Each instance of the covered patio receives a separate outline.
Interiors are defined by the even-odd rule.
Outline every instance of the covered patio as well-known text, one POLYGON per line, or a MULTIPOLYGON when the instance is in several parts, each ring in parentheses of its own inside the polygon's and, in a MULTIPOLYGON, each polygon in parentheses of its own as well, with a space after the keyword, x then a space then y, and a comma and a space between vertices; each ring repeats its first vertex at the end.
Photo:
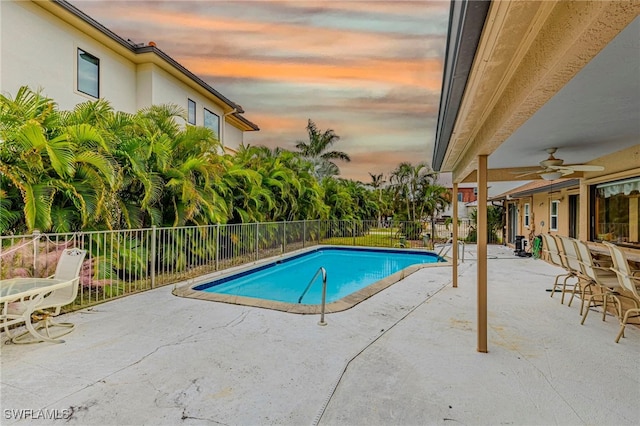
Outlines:
POLYGON ((640 329, 630 326, 620 344, 613 343, 619 324, 611 315, 604 322, 594 314, 581 327, 578 304, 568 307, 546 292, 559 270, 541 260, 517 257, 505 246, 488 246, 488 340, 492 349, 487 355, 475 352, 476 246, 466 246, 465 261, 459 267, 458 288, 452 288, 450 268, 423 269, 347 311, 328 315, 326 327, 317 326, 318 315, 299 315, 250 307, 174 297, 167 286, 65 315, 77 327, 64 344, 2 345, 1 365, 3 424, 22 424, 38 417, 38 424, 108 425, 113 424, 326 424, 375 425, 404 424, 636 424, 640 414, 637 393, 640 383, 640 329), (59 420, 48 420, 41 416, 58 414, 59 420))
MULTIPOLYGON (((640 83, 638 78, 640 39, 640 3, 616 1, 579 2, 553 1, 538 2, 456 1, 452 2, 441 99, 432 165, 434 170, 452 173, 454 195, 460 183, 476 182, 478 189, 478 262, 477 351, 489 352, 487 305, 489 281, 486 257, 487 243, 487 188, 490 182, 542 179, 553 181, 563 177, 579 180, 572 211, 566 202, 566 210, 550 192, 551 217, 574 223, 576 238, 597 246, 600 241, 613 239, 635 254, 640 250, 638 201, 635 189, 640 183, 640 83), (607 199, 613 196, 621 203, 615 206, 607 199)), ((532 234, 560 232, 549 220, 535 220, 530 229, 532 234)), ((456 286, 457 274, 454 257, 453 281, 456 286)), ((457 210, 457 197, 453 197, 455 217, 457 210)), ((513 213, 516 220, 523 220, 522 214, 513 213)))

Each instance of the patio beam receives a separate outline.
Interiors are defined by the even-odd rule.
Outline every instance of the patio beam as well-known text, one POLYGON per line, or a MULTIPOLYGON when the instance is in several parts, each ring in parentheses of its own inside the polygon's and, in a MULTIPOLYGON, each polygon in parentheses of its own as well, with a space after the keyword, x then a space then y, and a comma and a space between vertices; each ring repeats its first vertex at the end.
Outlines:
POLYGON ((488 352, 487 345, 487 246, 488 234, 487 211, 487 195, 488 191, 487 184, 487 155, 478 155, 477 160, 478 167, 477 172, 478 175, 477 224, 477 308, 478 312, 477 351, 483 353, 488 352))
MULTIPOLYGON (((487 178, 488 182, 520 181, 542 180, 539 174, 534 172, 542 169, 536 166, 531 166, 529 167, 518 167, 510 168, 488 169, 487 172, 487 178), (528 173, 533 171, 533 173, 528 173)), ((459 182, 462 183, 473 183, 477 182, 477 171, 474 170, 459 182)), ((584 173, 582 172, 575 172, 567 176, 568 178, 577 179, 583 177, 584 173)))

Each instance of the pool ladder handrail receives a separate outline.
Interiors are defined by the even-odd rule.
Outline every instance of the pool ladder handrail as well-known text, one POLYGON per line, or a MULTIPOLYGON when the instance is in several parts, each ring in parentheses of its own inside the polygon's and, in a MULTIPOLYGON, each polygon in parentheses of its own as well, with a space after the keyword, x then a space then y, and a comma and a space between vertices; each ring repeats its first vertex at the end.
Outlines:
POLYGON ((325 315, 326 295, 327 277, 327 273, 325 267, 320 267, 316 272, 313 277, 310 281, 301 295, 298 300, 299 305, 303 298, 311 287, 312 285, 318 277, 321 272, 322 275, 323 286, 322 289, 321 318, 318 324, 323 326, 327 324, 324 319, 325 315))
MULTIPOLYGON (((443 257, 448 254, 449 250, 452 248, 453 244, 453 239, 449 238, 437 254, 438 257, 443 257)), ((461 240, 458 240, 457 243, 458 249, 459 253, 460 245, 462 245, 462 253, 461 260, 464 264, 465 243, 461 240)))

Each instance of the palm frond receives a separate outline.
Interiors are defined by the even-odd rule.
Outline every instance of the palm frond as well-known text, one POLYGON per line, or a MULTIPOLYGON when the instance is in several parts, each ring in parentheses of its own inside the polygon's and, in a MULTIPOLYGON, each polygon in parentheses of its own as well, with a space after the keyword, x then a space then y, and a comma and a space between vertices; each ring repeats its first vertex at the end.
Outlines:
POLYGON ((29 232, 38 229, 42 231, 48 231, 51 227, 51 208, 54 192, 54 188, 45 183, 26 186, 23 194, 25 206, 24 207, 25 221, 29 232))

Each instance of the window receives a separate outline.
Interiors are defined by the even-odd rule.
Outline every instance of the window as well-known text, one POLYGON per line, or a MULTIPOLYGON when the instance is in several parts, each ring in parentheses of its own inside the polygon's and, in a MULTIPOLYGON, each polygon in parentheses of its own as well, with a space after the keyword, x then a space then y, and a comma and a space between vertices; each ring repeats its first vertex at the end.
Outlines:
POLYGON ((553 231, 557 231, 558 229, 558 219, 559 201, 555 200, 551 201, 550 208, 550 230, 553 231))
POLYGON ((528 228, 530 224, 530 207, 529 203, 525 203, 524 206, 524 226, 528 228))
POLYGON ((457 196, 458 202, 462 202, 463 200, 463 194, 462 192, 458 192, 457 196))
POLYGON ((78 54, 77 59, 77 90, 82 93, 89 95, 95 98, 99 98, 99 59, 79 48, 77 50, 78 54))
POLYGON ((611 241, 636 247, 640 246, 639 232, 640 228, 640 177, 634 178, 597 185, 595 189, 595 211, 592 211, 595 222, 595 227, 592 231, 592 235, 596 240, 605 241, 611 241))
POLYGON ((188 123, 194 125, 196 124, 196 104, 194 100, 188 99, 188 123))
POLYGON ((204 127, 208 128, 214 132, 215 138, 219 140, 219 127, 220 123, 219 116, 205 108, 204 111, 204 127))

